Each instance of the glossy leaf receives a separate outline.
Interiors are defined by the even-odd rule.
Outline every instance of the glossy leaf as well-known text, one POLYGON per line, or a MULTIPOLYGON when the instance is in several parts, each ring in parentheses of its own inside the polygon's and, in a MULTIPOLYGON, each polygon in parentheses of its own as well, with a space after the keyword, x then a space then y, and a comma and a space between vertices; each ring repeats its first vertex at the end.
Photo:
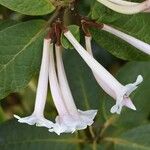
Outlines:
POLYGON ((52 12, 55 8, 49 0, 24 0, 26 1, 18 0, 0 0, 0 4, 14 11, 16 11, 23 14, 30 15, 44 15, 52 12))
POLYGON ((113 142, 115 145, 115 150, 149 150, 150 148, 150 125, 144 125, 146 126, 141 126, 128 131, 123 134, 119 137, 113 138, 107 138, 106 137, 107 141, 113 142))
POLYGON ((8 121, 8 122, 1 125, 0 128, 0 149, 7 150, 31 150, 47 150, 51 149, 56 150, 60 149, 63 150, 76 150, 78 146, 79 143, 83 143, 83 140, 77 139, 76 140, 75 135, 61 135, 59 136, 55 134, 48 132, 48 129, 32 126, 21 124, 15 121, 8 121))
POLYGON ((0 31, 11 26, 16 24, 17 23, 19 22, 12 20, 4 20, 6 21, 0 20, 0 31))
POLYGON ((18 24, 0 31, 0 83, 0 99, 1 99, 7 95, 12 92, 18 91, 22 88, 25 87, 35 73, 39 67, 42 49, 43 33, 43 27, 45 27, 45 21, 37 20, 32 20, 34 21, 29 21, 24 23, 20 23, 18 24))
MULTIPOLYGON (((110 25, 119 30, 130 35, 147 43, 150 44, 150 25, 149 27, 150 22, 149 15, 148 13, 143 14, 129 15, 125 15, 117 13, 96 2, 94 6, 95 7, 92 7, 91 17, 92 19, 96 19, 99 22, 105 23, 110 25)), ((93 30, 92 29, 92 34, 95 41, 101 46, 117 57, 122 59, 129 60, 139 60, 137 61, 146 60, 150 60, 150 56, 147 55, 142 52, 119 38, 105 31, 95 30, 97 29, 93 30)))

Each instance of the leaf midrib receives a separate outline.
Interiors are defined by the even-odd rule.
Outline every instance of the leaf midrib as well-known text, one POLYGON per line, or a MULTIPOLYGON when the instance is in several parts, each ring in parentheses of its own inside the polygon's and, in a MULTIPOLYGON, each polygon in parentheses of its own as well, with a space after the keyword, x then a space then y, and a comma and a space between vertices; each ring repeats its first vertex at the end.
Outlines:
MULTIPOLYGON (((3 66, 0 71, 0 74, 5 68, 6 70, 6 68, 10 63, 11 65, 11 61, 12 63, 21 53, 25 51, 27 47, 31 45, 36 39, 36 37, 37 39, 42 32, 43 31, 43 27, 40 31, 39 29, 39 33, 38 31, 29 41, 19 52, 14 55, 14 57, 13 57, 4 65, 3 66)), ((7 27, 7 29, 8 29, 8 28, 7 27)))
POLYGON ((106 141, 113 142, 115 144, 122 145, 126 145, 124 146, 130 147, 139 148, 143 150, 144 149, 145 150, 149 150, 149 147, 139 144, 135 142, 131 141, 128 140, 128 141, 124 139, 118 138, 116 138, 108 137, 103 139, 106 141))
POLYGON ((4 141, 5 144, 0 144, 0 148, 1 147, 5 145, 13 145, 17 144, 30 143, 36 143, 45 142, 49 142, 58 143, 56 142, 60 143, 58 142, 66 143, 75 144, 82 143, 85 141, 81 139, 38 139, 34 140, 28 139, 30 140, 24 140, 17 142, 10 142, 4 141))

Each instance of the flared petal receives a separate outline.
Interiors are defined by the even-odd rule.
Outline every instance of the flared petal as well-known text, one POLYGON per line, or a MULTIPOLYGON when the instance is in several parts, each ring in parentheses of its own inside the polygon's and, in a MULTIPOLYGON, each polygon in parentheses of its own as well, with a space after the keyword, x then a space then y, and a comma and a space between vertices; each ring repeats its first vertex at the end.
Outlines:
POLYGON ((134 83, 132 83, 125 85, 118 95, 116 99, 116 103, 111 109, 111 113, 115 113, 120 114, 121 112, 121 110, 124 105, 129 107, 130 108, 134 110, 136 110, 135 106, 134 106, 129 97, 130 94, 136 89, 137 89, 138 85, 143 81, 143 77, 140 75, 139 75, 134 83))
POLYGON ((88 126, 86 125, 91 126, 92 125, 94 121, 93 121, 97 113, 97 110, 91 110, 83 111, 78 109, 78 113, 80 114, 81 122, 80 120, 81 124, 83 124, 83 126, 81 125, 82 126, 78 126, 78 129, 82 129, 85 124, 86 128, 88 126))
POLYGON ((33 115, 26 117, 24 117, 22 118, 17 115, 14 115, 15 118, 18 119, 18 122, 23 123, 25 123, 29 125, 34 125, 42 127, 51 128, 54 126, 54 123, 48 120, 41 116, 37 116, 33 114, 33 115))
POLYGON ((78 110, 79 115, 78 116, 72 115, 57 116, 55 120, 56 122, 53 128, 49 129, 50 132, 54 132, 59 135, 62 133, 73 133, 78 130, 82 130, 87 128, 87 126, 91 126, 92 125, 94 121, 93 120, 95 117, 97 113, 97 110, 92 110, 84 111, 78 110))
POLYGON ((137 89, 138 85, 143 81, 143 77, 140 75, 139 74, 135 82, 133 83, 132 83, 125 85, 126 96, 129 96, 133 91, 137 89))
POLYGON ((66 115, 62 116, 57 116, 55 120, 56 123, 55 124, 53 128, 48 130, 50 131, 48 132, 54 132, 59 135, 62 133, 74 133, 76 130, 77 123, 76 120, 73 119, 71 115, 66 115))
POLYGON ((122 105, 127 107, 133 110, 136 110, 136 107, 135 106, 129 97, 125 98, 124 99, 122 105))

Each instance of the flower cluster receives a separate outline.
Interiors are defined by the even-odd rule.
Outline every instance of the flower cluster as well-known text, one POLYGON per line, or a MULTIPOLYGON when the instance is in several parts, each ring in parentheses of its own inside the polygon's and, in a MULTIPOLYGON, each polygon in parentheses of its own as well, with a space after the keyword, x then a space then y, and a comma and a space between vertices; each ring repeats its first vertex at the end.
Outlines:
POLYGON ((145 0, 145 1, 140 3, 127 1, 125 0, 96 0, 99 2, 109 8, 119 13, 131 15, 131 14, 135 14, 141 12, 150 12, 150 0, 145 0))
POLYGON ((22 123, 26 123, 30 125, 42 126, 48 128, 50 132, 54 132, 58 134, 59 135, 62 133, 72 133, 78 130, 84 129, 93 124, 93 118, 94 120, 96 113, 97 115, 97 110, 90 110, 84 111, 77 109, 70 89, 69 86, 65 72, 65 71, 62 58, 62 52, 63 50, 61 46, 56 44, 54 49, 54 45, 51 41, 51 39, 44 39, 43 55, 41 65, 38 84, 36 97, 34 110, 31 116, 26 117, 22 118, 16 115, 13 116, 18 119, 18 122, 22 123), (55 123, 44 118, 44 109, 46 100, 48 85, 48 78, 49 80, 50 88, 54 104, 55 104, 58 114, 58 115, 55 120, 55 123), (55 49, 56 59, 56 65, 55 62, 54 56, 54 51, 55 49), (56 70, 57 68, 57 72, 56 74, 56 70))
MULTIPOLYGON (((60 23, 55 24, 55 28, 52 28, 51 36, 44 39, 43 50, 43 54, 42 59, 37 90, 34 110, 31 116, 26 117, 22 118, 16 115, 13 117, 17 118, 20 123, 26 123, 30 125, 42 126, 48 128, 50 132, 54 132, 59 135, 62 133, 72 133, 77 130, 81 130, 87 128, 87 126, 91 126, 95 117, 97 113, 97 110, 88 110, 84 111, 77 109, 69 85, 65 71, 62 57, 63 49, 60 43, 60 35, 63 34, 73 46, 74 48, 90 68, 96 80, 102 89, 116 101, 114 106, 112 106, 110 112, 120 114, 123 107, 124 106, 136 111, 136 108, 129 97, 132 92, 137 89, 138 85, 143 81, 143 77, 139 74, 135 82, 125 85, 123 85, 104 68, 93 56, 91 42, 92 38, 90 33, 88 29, 90 27, 95 27, 110 33, 118 37, 127 42, 141 51, 150 55, 150 45, 133 37, 122 32, 112 27, 105 24, 98 24, 94 22, 86 20, 81 20, 82 27, 85 33, 85 48, 82 46, 68 29, 63 27, 59 27, 60 23), (53 101, 58 113, 58 116, 56 116, 55 122, 53 122, 44 118, 44 109, 46 101, 47 94, 48 88, 48 82, 49 82, 51 94, 53 99, 53 101)), ((116 4, 122 3, 122 0, 116 0, 116 4)), ((114 0, 109 0, 112 4, 114 0)))
POLYGON ((140 75, 138 76, 136 81, 134 83, 128 84, 124 86, 118 81, 99 63, 94 59, 92 55, 91 44, 91 37, 86 36, 85 39, 86 43, 86 47, 87 51, 81 46, 69 30, 64 33, 64 34, 66 37, 74 47, 79 54, 91 69, 96 79, 99 84, 103 89, 103 90, 116 100, 116 104, 111 108, 111 112, 114 113, 120 114, 121 112, 121 110, 124 105, 134 110, 136 110, 136 109, 129 97, 130 94, 136 89, 138 84, 140 84, 143 80, 142 76, 140 75))

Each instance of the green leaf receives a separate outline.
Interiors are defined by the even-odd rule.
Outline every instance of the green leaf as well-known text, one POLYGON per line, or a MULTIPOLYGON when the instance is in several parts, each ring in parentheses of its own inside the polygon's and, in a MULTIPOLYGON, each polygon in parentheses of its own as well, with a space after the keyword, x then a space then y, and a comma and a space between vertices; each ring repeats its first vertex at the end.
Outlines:
MULTIPOLYGON (((80 35, 79 26, 75 25, 72 25, 68 26, 68 28, 78 41, 80 41, 80 35)), ((73 49, 73 47, 70 42, 66 39, 66 38, 62 33, 61 38, 61 42, 62 46, 66 49, 73 49)))
POLYGON ((144 125, 146 126, 141 126, 128 131, 123 134, 119 137, 115 138, 106 138, 106 140, 114 143, 115 145, 115 150, 149 150, 150 148, 150 125, 144 125))
POLYGON ((15 121, 8 121, 8 122, 1 125, 0 128, 0 149, 3 150, 28 150, 36 150, 34 149, 41 150, 51 150, 49 149, 58 150, 76 150, 78 145, 78 144, 83 142, 83 140, 77 139, 76 139, 74 135, 68 134, 70 135, 61 135, 59 136, 55 134, 48 132, 48 129, 32 126, 21 124, 15 121))
POLYGON ((45 26, 45 21, 39 20, 32 20, 34 21, 29 21, 24 23, 20 23, 16 25, 6 28, 5 29, 0 31, 0 99, 1 99, 7 95, 12 92, 18 91, 22 88, 25 87, 37 70, 38 70, 41 56, 42 48, 43 35, 44 31, 43 29, 45 26))
POLYGON ((50 1, 51 0, 24 0, 26 1, 18 0, 0 0, 0 4, 14 11, 16 11, 23 14, 30 15, 35 15, 33 16, 40 15, 44 15, 52 12, 55 8, 50 1))
POLYGON ((5 115, 1 107, 1 104, 0 106, 0 123, 4 121, 6 119, 5 116, 5 115))
MULTIPOLYGON (((140 74, 143 76, 144 80, 139 86, 130 96, 131 99, 135 105, 137 109, 138 110, 134 111, 126 107, 123 108, 121 115, 119 115, 117 120, 115 124, 118 128, 118 129, 122 128, 126 129, 135 127, 142 124, 149 123, 150 105, 148 105, 149 103, 150 91, 149 93, 150 73, 150 62, 130 62, 120 69, 120 70, 117 75, 117 79, 124 85, 131 83, 135 81, 137 76, 140 74)), ((109 96, 105 96, 104 98, 105 106, 108 116, 113 114, 111 114, 109 112, 110 108, 115 104, 115 101, 111 98, 109 96)))
MULTIPOLYGON (((117 13, 107 8, 99 3, 95 3, 94 7, 92 7, 91 17, 92 19, 96 19, 99 22, 105 23, 110 25, 119 30, 130 35, 147 43, 150 44, 150 28, 149 24, 150 24, 149 14, 143 14, 129 15, 125 15, 117 13)), ((102 47, 107 50, 114 55, 119 58, 126 60, 136 60, 140 61, 145 60, 150 60, 150 56, 147 55, 142 52, 134 47, 130 45, 126 42, 115 36, 105 31, 102 31, 94 29, 93 28, 92 33, 93 37, 96 42, 102 47)))
POLYGON ((17 23, 19 22, 12 20, 6 20, 4 21, 0 20, 0 31, 11 26, 16 24, 17 23))

